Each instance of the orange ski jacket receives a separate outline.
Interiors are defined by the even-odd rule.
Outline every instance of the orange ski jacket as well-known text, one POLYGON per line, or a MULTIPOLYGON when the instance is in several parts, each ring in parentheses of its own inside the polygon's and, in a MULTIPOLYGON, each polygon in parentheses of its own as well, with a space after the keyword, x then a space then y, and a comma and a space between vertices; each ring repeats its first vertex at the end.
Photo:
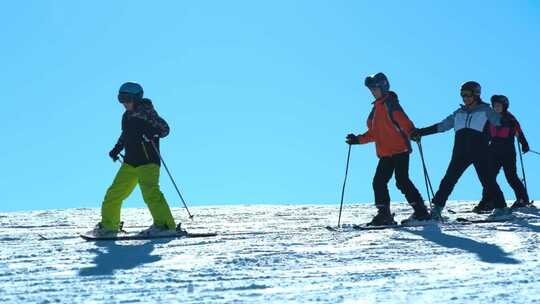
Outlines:
POLYGON ((389 92, 385 96, 374 101, 372 110, 367 120, 367 125, 368 129, 366 133, 357 136, 360 144, 375 142, 377 156, 380 158, 413 151, 410 144, 410 134, 415 127, 402 108, 399 103, 397 95, 393 92, 389 92))

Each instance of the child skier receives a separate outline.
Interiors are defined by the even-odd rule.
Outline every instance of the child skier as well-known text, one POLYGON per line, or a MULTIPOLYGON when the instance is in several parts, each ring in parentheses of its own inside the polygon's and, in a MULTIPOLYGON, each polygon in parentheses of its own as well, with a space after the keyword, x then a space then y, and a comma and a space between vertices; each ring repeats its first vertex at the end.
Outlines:
MULTIPOLYGON (((503 95, 492 95, 491 102, 493 108, 496 112, 501 114, 502 119, 501 126, 490 125, 490 131, 491 141, 489 146, 489 150, 492 172, 496 177, 500 171, 502 166, 506 179, 514 191, 516 199, 511 209, 530 206, 529 198, 525 187, 517 175, 516 164, 516 154, 514 142, 514 137, 517 137, 522 148, 523 153, 527 153, 529 149, 527 141, 516 118, 508 111, 509 105, 509 101, 507 97, 503 95)), ((489 193, 484 189, 480 203, 474 207, 473 212, 480 213, 484 211, 490 211, 494 208, 489 198, 489 193)))
POLYGON ((348 134, 346 142, 350 144, 363 144, 375 141, 376 150, 379 161, 373 181, 373 186, 375 197, 375 202, 378 212, 369 224, 375 226, 396 224, 390 209, 390 199, 387 184, 395 172, 396 186, 405 196, 408 202, 414 209, 413 213, 405 222, 416 220, 430 220, 430 215, 419 192, 409 177, 409 155, 412 150, 410 144, 409 134, 414 129, 414 125, 407 116, 400 105, 396 94, 389 90, 389 83, 384 73, 378 73, 365 79, 365 85, 376 99, 373 103, 373 107, 367 121, 368 131, 361 135, 348 134))
POLYGON ((419 141, 421 136, 442 132, 455 128, 455 138, 452 158, 448 168, 433 199, 432 218, 436 220, 442 220, 441 213, 449 196, 454 188, 459 178, 470 165, 474 165, 478 176, 484 189, 491 195, 495 209, 488 217, 493 218, 502 218, 511 216, 511 210, 506 205, 503 194, 494 176, 491 172, 488 149, 489 139, 488 130, 489 126, 488 122, 496 126, 500 125, 501 117, 487 104, 481 100, 481 86, 476 82, 470 81, 461 85, 461 94, 464 104, 456 111, 441 122, 428 127, 414 130, 410 137, 419 141))
POLYGON ((107 191, 101 209, 102 220, 92 232, 97 235, 114 235, 121 230, 120 213, 123 200, 127 198, 138 183, 144 200, 148 207, 153 218, 153 224, 140 234, 150 234, 170 233, 175 231, 176 225, 168 205, 159 187, 160 163, 160 158, 154 147, 159 151, 159 139, 168 135, 170 126, 158 115, 149 99, 143 98, 143 89, 138 83, 126 82, 119 89, 118 99, 126 109, 122 118, 122 132, 114 148, 109 152, 109 156, 116 162, 121 151, 125 150, 124 160, 112 184, 107 191))

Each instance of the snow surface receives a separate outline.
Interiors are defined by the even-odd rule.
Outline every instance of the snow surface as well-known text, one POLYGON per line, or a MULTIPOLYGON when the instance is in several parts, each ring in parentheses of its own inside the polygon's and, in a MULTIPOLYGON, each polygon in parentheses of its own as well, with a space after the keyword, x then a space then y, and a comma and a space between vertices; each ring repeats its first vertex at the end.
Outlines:
MULTIPOLYGON (((91 243, 83 240, 76 235, 86 231, 99 221, 99 209, 85 209, 0 213, 0 303, 303 303, 307 302, 330 303, 540 303, 540 269, 539 252, 540 213, 534 209, 521 212, 517 216, 531 218, 510 223, 495 223, 476 225, 445 224, 411 228, 333 233, 323 227, 336 224, 338 206, 250 205, 194 208, 195 220, 189 223, 181 209, 175 209, 173 213, 185 220, 185 227, 192 232, 218 231, 220 235, 212 238, 91 243)), ((373 206, 363 204, 344 207, 343 223, 364 223, 375 213, 373 206)), ((151 224, 147 209, 125 209, 122 216, 127 226, 151 224)), ((398 220, 406 217, 411 210, 404 204, 393 204, 398 220)), ((473 203, 449 202, 448 207, 457 211, 470 209, 473 203)), ((449 217, 464 216, 473 217, 473 214, 456 214, 449 217)))

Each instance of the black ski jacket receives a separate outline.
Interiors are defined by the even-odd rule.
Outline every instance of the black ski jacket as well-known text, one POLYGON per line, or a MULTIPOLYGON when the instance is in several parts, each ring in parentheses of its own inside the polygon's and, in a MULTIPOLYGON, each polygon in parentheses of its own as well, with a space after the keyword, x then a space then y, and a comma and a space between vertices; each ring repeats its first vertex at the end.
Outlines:
POLYGON ((133 111, 127 111, 123 114, 122 121, 122 132, 115 146, 119 150, 125 149, 125 153, 124 162, 135 167, 152 163, 160 165, 160 158, 153 146, 159 151, 159 139, 169 135, 169 127, 166 121, 157 114, 150 99, 144 98, 141 102, 137 103, 133 111), (143 137, 144 134, 151 142, 146 142, 143 137))

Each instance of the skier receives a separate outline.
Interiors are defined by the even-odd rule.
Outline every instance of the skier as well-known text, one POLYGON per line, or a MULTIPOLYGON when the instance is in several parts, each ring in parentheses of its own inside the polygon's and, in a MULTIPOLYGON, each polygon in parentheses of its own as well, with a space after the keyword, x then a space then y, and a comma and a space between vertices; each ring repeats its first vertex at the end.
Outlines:
POLYGON ((160 158, 154 149, 154 145, 159 152, 159 139, 169 135, 169 126, 156 112, 151 101, 143 96, 143 89, 138 83, 126 82, 119 88, 118 99, 126 109, 122 118, 122 132, 116 144, 109 154, 113 161, 118 161, 121 150, 125 150, 124 160, 112 184, 108 189, 103 202, 101 211, 102 219, 96 226, 92 233, 100 236, 109 235, 113 236, 121 230, 120 213, 123 200, 127 198, 138 183, 144 200, 148 207, 153 218, 153 225, 140 233, 149 235, 175 232, 176 226, 171 211, 159 187, 160 163, 160 158))
MULTIPOLYGON (((501 126, 490 125, 490 131, 491 141, 489 147, 489 154, 491 163, 492 173, 497 176, 502 166, 506 179, 514 191, 516 196, 516 200, 511 208, 513 209, 522 207, 526 207, 531 205, 526 189, 517 175, 516 164, 516 154, 514 142, 514 137, 517 137, 522 148, 523 153, 527 153, 529 149, 527 141, 516 118, 508 111, 509 105, 509 101, 507 97, 503 95, 492 95, 491 102, 493 108, 496 112, 501 114, 502 122, 501 126)), ((489 198, 489 193, 484 189, 481 200, 478 205, 474 207, 473 212, 480 213, 484 211, 490 211, 494 208, 489 198)))
POLYGON ((412 151, 409 136, 410 132, 414 129, 414 125, 407 116, 400 105, 396 93, 389 91, 390 86, 387 77, 382 73, 378 73, 365 79, 365 85, 376 99, 373 103, 373 107, 367 121, 368 131, 360 135, 348 134, 345 141, 351 145, 375 142, 376 150, 379 161, 373 181, 373 186, 375 197, 375 202, 378 212, 369 224, 375 226, 396 224, 390 209, 390 199, 387 184, 395 172, 396 186, 405 196, 408 202, 415 210, 405 222, 430 219, 430 215, 419 192, 409 177, 409 155, 412 151))
POLYGON ((475 169, 483 187, 490 194, 495 208, 488 218, 502 218, 511 216, 511 210, 506 205, 503 194, 494 176, 491 172, 488 149, 489 139, 488 131, 489 127, 488 122, 496 126, 501 125, 501 116, 497 113, 486 103, 481 100, 481 85, 474 81, 467 81, 461 87, 461 94, 464 104, 456 111, 441 122, 428 127, 414 130, 411 134, 412 140, 419 140, 423 136, 446 131, 454 127, 455 133, 455 138, 452 158, 448 168, 432 201, 434 205, 431 212, 433 220, 442 220, 441 213, 449 196, 454 188, 458 180, 467 168, 472 164, 475 169))

